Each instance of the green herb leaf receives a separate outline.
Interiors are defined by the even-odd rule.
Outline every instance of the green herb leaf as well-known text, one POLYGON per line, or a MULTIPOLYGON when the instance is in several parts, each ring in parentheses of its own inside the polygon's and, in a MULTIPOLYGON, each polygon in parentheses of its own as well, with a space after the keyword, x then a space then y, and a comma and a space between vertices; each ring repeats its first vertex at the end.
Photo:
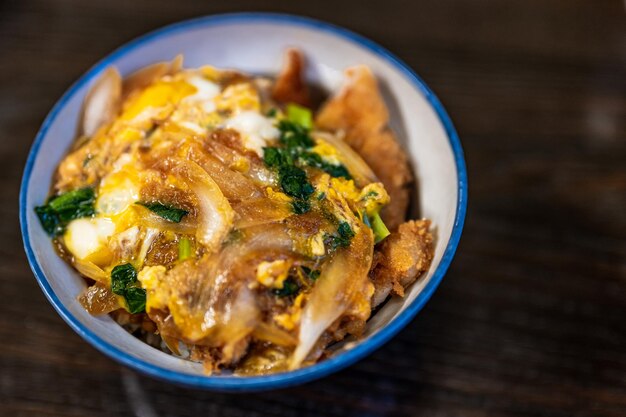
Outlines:
POLYGON ((320 155, 316 153, 312 152, 303 152, 298 156, 299 158, 299 162, 305 165, 306 165, 319 168, 323 165, 323 161, 320 155))
POLYGON ((266 116, 270 118, 274 118, 275 117, 277 113, 277 109, 276 108, 272 108, 267 111, 266 116))
POLYGON ((56 212, 71 211, 82 206, 92 206, 95 200, 95 194, 93 189, 89 188, 83 188, 71 191, 70 191, 53 198, 48 202, 48 206, 56 212))
POLYGON ((375 243, 378 243, 390 235, 390 233, 383 221, 379 213, 374 214, 371 219, 371 224, 372 230, 374 234, 375 239, 375 243))
POLYGON ((319 154, 312 152, 303 152, 299 155, 298 155, 300 163, 306 165, 320 169, 324 171, 333 177, 343 177, 349 180, 352 178, 347 169, 343 164, 331 164, 323 160, 319 154))
POLYGON ((178 256, 180 261, 182 261, 186 259, 191 258, 193 253, 191 241, 188 237, 182 237, 178 243, 178 256))
POLYGON ((317 270, 313 270, 305 266, 303 266, 301 267, 303 271, 310 279, 314 281, 318 279, 321 273, 321 271, 317 270))
POLYGON ((348 180, 352 179, 351 175, 345 166, 341 164, 339 165, 324 163, 321 169, 326 172, 333 177, 338 177, 336 178, 342 177, 348 180))
POLYGON ((133 314, 141 313, 145 311, 146 301, 146 290, 142 288, 138 287, 130 287, 125 290, 124 297, 128 307, 128 311, 133 314))
POLYGON ((305 200, 303 200, 297 199, 299 200, 294 200, 292 203, 292 208, 295 214, 303 214, 308 212, 311 208, 311 206, 309 202, 305 200))
POLYGON ((352 239, 355 235, 355 233, 347 222, 341 221, 339 225, 337 230, 337 234, 331 235, 327 237, 327 242, 330 248, 330 249, 334 250, 340 248, 344 248, 349 246, 352 239))
POLYGON ((280 132, 279 141, 289 149, 300 148, 309 148, 315 145, 315 143, 309 135, 308 129, 300 125, 287 120, 281 120, 278 124, 278 128, 280 132))
POLYGON ((129 263, 115 266, 111 272, 111 289, 113 293, 123 296, 128 306, 128 311, 132 314, 140 313, 145 311, 146 297, 146 290, 137 286, 137 270, 129 263))
POLYGON ((345 240, 351 240, 355 235, 355 234, 348 223, 344 221, 341 221, 338 227, 338 232, 339 236, 345 240))
POLYGON ((296 294, 300 289, 300 288, 297 283, 290 279, 288 279, 283 282, 283 288, 279 289, 274 289, 273 292, 276 295, 280 297, 284 297, 296 294))
POLYGON ((311 110, 296 104, 288 104, 286 107, 287 119, 292 122, 301 126, 307 129, 311 129, 313 126, 312 114, 311 110))
MULTIPOLYGON (((305 171, 295 163, 301 160, 300 156, 309 148, 316 144, 309 135, 309 130, 312 126, 312 116, 309 110, 296 105, 288 105, 287 110, 287 119, 278 121, 278 127, 280 131, 280 136, 279 140, 283 147, 265 147, 263 158, 266 166, 278 170, 279 183, 284 193, 294 198, 292 205, 294 213, 302 214, 307 212, 312 208, 308 200, 315 190, 309 181, 305 171)), ((318 165, 322 163, 318 154, 309 153, 318 157, 319 161, 318 165)), ((302 161, 298 163, 306 165, 302 161)))
POLYGON ((281 187, 286 194, 295 198, 306 199, 314 192, 314 188, 308 180, 305 171, 299 168, 291 165, 284 165, 279 170, 280 183, 281 187))
POLYGON ((279 168, 286 165, 293 165, 293 159, 287 150, 285 149, 273 147, 264 147, 264 160, 265 164, 269 167, 275 168, 279 168))
POLYGON ((58 216, 56 212, 46 205, 42 206, 35 207, 35 212, 37 215, 43 228, 49 236, 57 236, 61 234, 64 229, 58 216))
POLYGON ((142 205, 150 210, 159 216, 167 220, 175 223, 179 223, 185 215, 190 214, 187 210, 165 205, 158 202, 147 203, 143 202, 137 202, 136 204, 142 205))
POLYGON ((63 233, 68 223, 73 220, 78 218, 91 216, 96 213, 94 208, 95 196, 93 189, 89 188, 84 188, 67 192, 55 197, 51 198, 46 205, 35 207, 35 211, 45 231, 51 236, 57 236, 63 233))
POLYGON ((111 272, 111 288, 112 292, 118 295, 123 295, 128 287, 137 281, 137 273, 135 269, 131 263, 127 263, 125 264, 119 265, 113 268, 111 272))

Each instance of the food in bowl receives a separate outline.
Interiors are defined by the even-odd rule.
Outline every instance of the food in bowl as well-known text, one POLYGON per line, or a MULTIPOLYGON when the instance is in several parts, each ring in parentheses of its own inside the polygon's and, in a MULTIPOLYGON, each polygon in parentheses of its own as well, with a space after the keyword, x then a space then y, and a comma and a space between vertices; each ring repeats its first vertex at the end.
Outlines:
POLYGON ((314 363, 329 355, 328 346, 349 336, 359 337, 373 310, 393 294, 400 295, 429 267, 434 254, 430 220, 406 220, 412 174, 406 156, 388 125, 388 112, 373 74, 365 65, 348 68, 344 86, 319 105, 303 77, 304 58, 297 50, 288 50, 283 70, 274 79, 210 67, 183 70, 181 58, 144 68, 123 80, 115 68, 109 68, 86 96, 76 143, 57 168, 49 200, 34 210, 59 252, 85 279, 88 285, 78 300, 92 314, 110 314, 121 325, 155 347, 204 364, 207 373, 228 369, 242 375, 280 372, 314 363))

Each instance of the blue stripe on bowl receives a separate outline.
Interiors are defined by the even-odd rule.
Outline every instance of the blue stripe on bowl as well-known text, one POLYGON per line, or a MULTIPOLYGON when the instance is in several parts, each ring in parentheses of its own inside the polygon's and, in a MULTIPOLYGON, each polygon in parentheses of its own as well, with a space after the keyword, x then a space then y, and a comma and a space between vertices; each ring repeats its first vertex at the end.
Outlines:
POLYGON ((131 368, 153 377, 186 386, 226 391, 247 391, 272 389, 299 384, 319 378, 349 366, 378 348, 405 327, 431 297, 449 267, 461 237, 467 206, 467 176, 462 147, 454 126, 439 100, 426 84, 404 63, 390 52, 374 42, 343 28, 304 17, 269 13, 235 13, 202 17, 178 23, 156 30, 136 39, 121 47, 99 62, 73 84, 54 106, 43 123, 30 150, 23 175, 20 192, 20 221, 26 254, 31 267, 40 286, 48 299, 63 319, 83 338, 103 353, 131 368), (385 59, 405 76, 424 96, 436 112, 446 131, 455 159, 458 181, 458 198, 454 224, 451 236, 440 263, 431 279, 414 301, 395 319, 376 333, 349 350, 312 366, 285 373, 262 376, 245 377, 223 376, 207 376, 174 371, 148 363, 110 344, 82 325, 60 301, 52 289, 34 254, 28 233, 28 222, 26 198, 34 161, 48 129, 71 96, 79 89, 94 78, 115 59, 131 52, 144 43, 175 33, 198 27, 226 25, 246 22, 279 24, 305 27, 328 33, 350 41, 385 59))

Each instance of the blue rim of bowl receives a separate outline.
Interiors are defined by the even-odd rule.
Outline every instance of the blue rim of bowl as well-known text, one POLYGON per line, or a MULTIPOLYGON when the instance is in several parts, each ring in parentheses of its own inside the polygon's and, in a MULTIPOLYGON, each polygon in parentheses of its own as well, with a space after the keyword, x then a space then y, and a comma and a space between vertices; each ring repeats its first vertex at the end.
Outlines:
POLYGON ((385 343, 409 323, 431 297, 445 274, 453 258, 461 236, 467 207, 467 176, 462 147, 454 126, 440 101, 425 83, 415 74, 411 68, 390 52, 374 42, 346 29, 327 23, 299 16, 273 13, 252 12, 248 13, 234 13, 206 16, 184 21, 163 27, 133 40, 117 49, 95 65, 71 86, 54 106, 42 124, 29 153, 23 175, 20 192, 20 221, 26 254, 37 281, 48 299, 59 314, 76 333, 106 355, 131 368, 153 377, 189 387, 228 391, 247 391, 273 389, 300 384, 317 379, 344 368, 367 356, 385 343), (197 27, 241 23, 262 22, 303 27, 329 33, 349 41, 384 59, 407 78, 424 96, 434 109, 446 131, 454 155, 458 181, 458 197, 453 230, 442 258, 432 277, 413 302, 397 317, 383 328, 353 348, 314 365, 289 372, 251 377, 217 376, 206 376, 174 371, 151 364, 127 353, 110 344, 81 324, 59 300, 49 283, 34 254, 28 233, 26 198, 33 166, 40 146, 48 130, 60 111, 77 90, 90 81, 115 59, 132 51, 144 43, 175 33, 197 27))

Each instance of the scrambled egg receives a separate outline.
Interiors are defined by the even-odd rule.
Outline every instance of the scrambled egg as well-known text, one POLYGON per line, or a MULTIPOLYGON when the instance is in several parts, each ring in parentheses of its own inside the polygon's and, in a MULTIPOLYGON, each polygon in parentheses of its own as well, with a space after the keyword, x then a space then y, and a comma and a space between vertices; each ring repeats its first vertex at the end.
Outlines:
MULTIPOLYGON (((139 165, 134 153, 141 140, 152 134, 158 138, 165 132, 178 132, 185 131, 198 135, 206 135, 208 127, 220 127, 237 130, 242 137, 244 147, 262 157, 268 140, 275 140, 279 133, 273 120, 261 114, 259 94, 250 82, 237 83, 224 89, 218 84, 219 72, 210 66, 196 71, 185 71, 175 75, 165 77, 130 97, 125 103, 119 116, 108 129, 101 129, 96 135, 113 139, 114 144, 125 144, 130 149, 121 155, 111 167, 111 172, 104 176, 99 185, 98 196, 95 206, 97 214, 93 220, 77 219, 70 223, 63 238, 70 253, 78 259, 85 260, 95 259, 95 263, 102 265, 112 258, 107 252, 107 241, 115 232, 120 233, 133 226, 132 222, 137 220, 135 203, 140 200, 140 191, 142 184, 142 173, 137 170, 139 165), (163 123, 162 132, 154 132, 154 122, 163 123)), ((249 166, 240 157, 236 162, 238 168, 244 172, 249 166)), ((290 199, 276 191, 272 197, 290 199)), ((93 156, 84 161, 84 165, 92 163, 93 156)))
POLYGON ((368 219, 379 219, 380 209, 390 201, 383 184, 351 175, 350 157, 333 142, 331 135, 317 137, 310 110, 301 107, 278 109, 253 79, 207 67, 168 73, 135 90, 125 92, 117 113, 60 164, 56 189, 62 192, 86 191, 73 218, 63 206, 55 213, 52 201, 42 213, 64 224, 52 230, 65 246, 78 270, 99 282, 117 297, 115 304, 133 314, 144 312, 155 322, 165 339, 222 348, 220 360, 227 361, 237 357, 239 347, 255 339, 291 350, 298 341, 297 332, 301 330, 310 337, 317 333, 313 302, 366 319, 372 293, 367 276, 373 251, 375 231, 368 219), (322 294, 312 295, 322 281, 322 294), (346 272, 359 262, 356 274, 346 272))
POLYGON ((288 275, 292 262, 285 260, 277 260, 269 262, 261 262, 257 267, 256 278, 259 283, 265 287, 279 289, 283 288, 284 282, 288 275))

